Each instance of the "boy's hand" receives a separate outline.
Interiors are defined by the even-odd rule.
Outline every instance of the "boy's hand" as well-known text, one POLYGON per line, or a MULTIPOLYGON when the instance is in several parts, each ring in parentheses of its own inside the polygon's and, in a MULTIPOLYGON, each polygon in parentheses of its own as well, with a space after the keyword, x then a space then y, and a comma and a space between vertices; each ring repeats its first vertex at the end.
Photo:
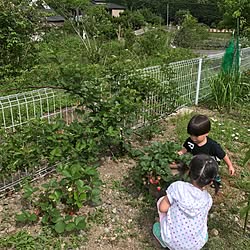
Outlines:
POLYGON ((230 166, 228 169, 230 175, 234 175, 235 174, 235 170, 233 166, 230 166))
POLYGON ((182 148, 181 150, 177 152, 178 155, 182 155, 187 153, 187 152, 186 148, 182 148))
POLYGON ((227 166, 228 166, 228 170, 230 175, 234 175, 235 174, 235 170, 232 164, 232 163, 229 158, 228 155, 225 155, 225 157, 223 159, 227 166))

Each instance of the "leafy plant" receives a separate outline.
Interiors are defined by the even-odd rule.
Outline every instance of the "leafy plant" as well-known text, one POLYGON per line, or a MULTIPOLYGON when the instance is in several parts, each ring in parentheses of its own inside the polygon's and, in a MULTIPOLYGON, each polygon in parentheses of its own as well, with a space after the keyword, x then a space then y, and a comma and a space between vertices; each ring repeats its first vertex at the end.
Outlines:
POLYGON ((67 217, 58 219, 54 227, 55 231, 59 234, 66 232, 71 232, 75 230, 80 231, 78 230, 82 230, 86 228, 86 218, 81 216, 77 217, 75 217, 73 221, 67 221, 71 219, 71 216, 65 216, 67 217))
POLYGON ((174 41, 175 44, 181 47, 187 48, 191 48, 195 47, 194 40, 196 44, 197 43, 201 42, 202 40, 207 38, 208 37, 208 33, 207 28, 206 26, 199 23, 197 19, 192 16, 191 14, 187 13, 184 18, 181 25, 181 29, 177 31, 174 41))
POLYGON ((216 78, 212 78, 209 83, 210 83, 211 90, 212 94, 212 100, 214 100, 216 106, 220 111, 224 108, 228 109, 227 110, 227 111, 231 111, 231 110, 238 99, 241 95, 241 88, 240 79, 237 75, 233 75, 219 74, 216 78))
POLYGON ((160 124, 153 120, 154 121, 148 121, 150 122, 146 124, 142 127, 137 129, 136 132, 134 131, 135 134, 139 136, 139 140, 141 141, 146 140, 150 141, 153 137, 156 134, 160 134, 162 131, 162 126, 160 124))
MULTIPOLYGON (((157 142, 150 145, 152 146, 145 147, 142 151, 138 150, 134 151, 134 156, 138 157, 138 162, 136 167, 135 180, 139 185, 143 185, 148 186, 153 185, 157 186, 159 192, 163 186, 164 188, 177 178, 178 180, 178 176, 174 176, 170 168, 180 169, 180 173, 184 174, 185 170, 185 164, 188 164, 191 159, 191 155, 187 154, 179 156, 177 152, 180 148, 180 146, 173 142, 167 142, 163 143, 157 142)), ((180 176, 181 179, 184 176, 180 176)))
POLYGON ((155 29, 147 31, 143 36, 142 36, 138 39, 137 44, 139 53, 142 55, 149 55, 147 56, 157 55, 161 54, 161 52, 168 49, 170 44, 171 38, 171 34, 162 29, 155 29))
POLYGON ((7 77, 6 78, 15 76, 21 74, 23 70, 28 68, 34 63, 35 55, 37 51, 36 49, 35 42, 31 38, 31 34, 35 34, 39 29, 39 19, 40 13, 32 5, 28 5, 26 1, 16 1, 12 2, 8 1, 1 1, 0 4, 1 13, 0 14, 0 22, 1 26, 0 33, 0 65, 1 63, 0 74, 1 78, 7 77))
POLYGON ((9 249, 13 248, 18 249, 36 249, 36 240, 32 235, 25 231, 20 231, 15 234, 10 234, 7 236, 3 238, 1 238, 0 243, 0 247, 3 249, 9 249))
POLYGON ((98 203, 100 198, 99 196, 100 192, 99 187, 101 183, 97 169, 94 167, 85 166, 80 163, 71 164, 63 166, 58 166, 58 171, 65 177, 61 179, 59 184, 62 188, 62 192, 61 199, 66 205, 70 207, 70 209, 74 211, 80 209, 88 200, 94 203, 98 203))
POLYGON ((36 222, 38 218, 36 214, 35 213, 31 213, 24 210, 22 210, 22 213, 16 215, 16 220, 17 222, 28 223, 32 223, 36 222))
POLYGON ((71 164, 59 165, 57 170, 62 176, 60 181, 53 179, 39 188, 34 188, 26 184, 23 199, 28 201, 28 210, 22 210, 22 213, 16 216, 16 221, 24 223, 33 223, 38 221, 38 217, 41 217, 41 223, 50 227, 58 233, 62 233, 72 231, 81 230, 86 228, 86 221, 85 217, 74 215, 83 205, 87 205, 87 203, 96 204, 100 201, 100 188, 101 182, 96 168, 87 166, 82 162, 76 162, 71 164))

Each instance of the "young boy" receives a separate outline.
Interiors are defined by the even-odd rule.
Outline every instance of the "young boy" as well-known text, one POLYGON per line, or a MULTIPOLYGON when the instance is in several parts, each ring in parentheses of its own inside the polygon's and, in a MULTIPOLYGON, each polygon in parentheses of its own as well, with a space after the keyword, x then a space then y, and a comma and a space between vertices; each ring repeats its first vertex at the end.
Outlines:
MULTIPOLYGON (((180 155, 190 152, 193 155, 202 154, 206 154, 212 156, 218 162, 223 159, 227 166, 230 175, 234 175, 235 170, 228 156, 225 152, 217 142, 208 137, 209 132, 211 128, 211 123, 207 116, 198 114, 200 115, 194 115, 189 122, 187 127, 187 131, 190 136, 191 137, 187 138, 183 145, 184 148, 177 153, 180 155)), ((220 176, 217 176, 216 180, 221 187, 221 181, 220 176)))

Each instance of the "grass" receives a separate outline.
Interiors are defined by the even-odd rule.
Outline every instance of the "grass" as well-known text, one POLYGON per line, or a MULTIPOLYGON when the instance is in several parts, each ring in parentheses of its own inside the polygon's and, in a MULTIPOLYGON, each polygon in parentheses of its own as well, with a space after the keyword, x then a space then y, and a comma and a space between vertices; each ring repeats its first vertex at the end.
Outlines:
POLYGON ((214 218, 208 220, 208 225, 209 231, 214 228, 220 232, 218 236, 210 236, 209 240, 204 249, 205 250, 217 249, 218 247, 221 249, 243 249, 249 249, 250 245, 249 231, 244 237, 243 232, 243 222, 239 217, 240 210, 243 204, 247 199, 247 190, 245 190, 244 186, 247 179, 249 180, 249 166, 243 166, 243 161, 246 152, 249 147, 249 134, 250 130, 249 123, 249 111, 247 112, 243 109, 231 114, 207 111, 199 109, 190 114, 186 114, 177 118, 172 119, 170 122, 176 126, 177 140, 182 144, 187 137, 186 127, 191 117, 196 113, 207 114, 210 118, 212 126, 209 136, 221 144, 230 157, 236 170, 236 176, 232 177, 228 175, 226 165, 222 163, 221 173, 223 181, 227 186, 225 190, 223 190, 223 196, 221 200, 215 199, 214 205, 211 212, 218 214, 214 218))
POLYGON ((209 38, 212 39, 212 38, 217 39, 229 39, 233 36, 232 35, 231 33, 215 32, 210 32, 209 34, 209 38))
POLYGON ((84 243, 85 241, 86 243, 86 238, 85 238, 80 235, 75 235, 60 237, 54 235, 49 231, 45 228, 41 234, 37 235, 32 235, 28 232, 25 230, 20 231, 14 234, 1 238, 0 246, 2 250, 8 249, 27 250, 33 249, 38 250, 47 250, 51 249, 55 250, 68 249, 76 249, 79 245, 84 243))
MULTIPOLYGON (((211 130, 209 136, 221 144, 224 149, 236 154, 236 158, 238 163, 240 164, 244 156, 245 149, 249 142, 249 134, 250 130, 249 125, 249 117, 243 117, 242 119, 239 113, 237 119, 234 119, 235 115, 233 116, 221 113, 215 113, 210 115, 209 115, 211 122, 211 130)), ((182 145, 188 136, 186 129, 188 123, 190 119, 194 114, 200 112, 194 112, 190 114, 186 114, 182 116, 177 119, 173 119, 171 122, 176 125, 176 131, 178 136, 178 140, 182 145)))
POLYGON ((208 242, 204 248, 204 250, 217 249, 218 247, 221 249, 230 249, 232 250, 249 249, 250 245, 250 238, 246 236, 243 236, 242 231, 243 230, 239 230, 239 225, 228 215, 228 211, 224 211, 224 212, 220 210, 219 215, 214 218, 209 220, 208 223, 208 227, 211 228, 216 228, 220 234, 216 237, 210 236, 210 238, 208 242))

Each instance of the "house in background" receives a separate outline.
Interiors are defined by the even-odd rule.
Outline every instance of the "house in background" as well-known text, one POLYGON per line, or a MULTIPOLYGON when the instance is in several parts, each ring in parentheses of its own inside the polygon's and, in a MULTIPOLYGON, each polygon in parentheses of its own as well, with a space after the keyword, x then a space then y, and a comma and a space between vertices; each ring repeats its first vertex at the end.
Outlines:
POLYGON ((45 17, 44 17, 47 26, 62 26, 64 24, 65 18, 63 16, 59 15, 44 1, 32 0, 30 4, 30 5, 34 5, 41 9, 41 10, 44 14, 45 17))
MULTIPOLYGON (((45 14, 45 18, 47 26, 61 26, 65 23, 65 18, 62 16, 57 14, 46 2, 47 1, 32 0, 30 4, 32 5, 35 4, 35 5, 40 7, 41 9, 45 14)), ((110 3, 104 0, 94 0, 91 2, 95 5, 100 5, 104 7, 112 17, 119 17, 120 13, 124 12, 127 8, 125 6, 117 5, 119 4, 110 3)), ((72 15, 74 19, 80 20, 83 14, 83 11, 78 9, 76 12, 76 10, 72 10, 72 15)))
POLYGON ((101 5, 105 7, 108 12, 113 16, 111 17, 119 17, 120 13, 124 12, 127 9, 125 8, 127 7, 116 4, 107 2, 103 0, 95 0, 92 2, 96 5, 101 5))
POLYGON ((47 15, 46 18, 45 17, 48 26, 62 26, 64 24, 65 18, 62 16, 57 14, 51 7, 46 4, 43 4, 43 9, 44 7, 43 11, 48 14, 47 15))

